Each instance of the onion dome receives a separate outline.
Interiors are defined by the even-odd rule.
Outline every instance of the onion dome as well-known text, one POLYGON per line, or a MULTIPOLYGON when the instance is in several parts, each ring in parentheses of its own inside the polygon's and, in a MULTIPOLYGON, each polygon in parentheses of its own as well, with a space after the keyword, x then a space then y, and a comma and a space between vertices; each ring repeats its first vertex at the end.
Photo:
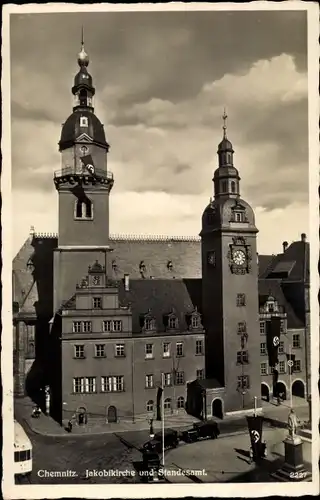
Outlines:
POLYGON ((70 147, 74 144, 81 134, 85 133, 91 138, 92 142, 101 146, 108 150, 109 146, 106 140, 104 128, 102 124, 95 114, 88 110, 84 109, 80 109, 75 111, 71 114, 63 125, 61 133, 61 137, 59 143, 59 147, 60 151, 70 147))
POLYGON ((88 72, 86 66, 81 66, 80 70, 76 75, 74 79, 74 88, 80 86, 86 86, 92 88, 93 84, 92 77, 88 72))
POLYGON ((84 45, 82 42, 82 46, 81 50, 78 55, 78 63, 80 67, 87 67, 89 64, 89 57, 87 53, 86 53, 84 49, 84 45))

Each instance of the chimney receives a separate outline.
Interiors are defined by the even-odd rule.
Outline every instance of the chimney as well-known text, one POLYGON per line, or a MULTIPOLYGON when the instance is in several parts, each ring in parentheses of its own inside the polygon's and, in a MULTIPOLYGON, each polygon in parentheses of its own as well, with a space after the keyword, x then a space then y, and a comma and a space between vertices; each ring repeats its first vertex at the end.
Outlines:
POLYGON ((130 289, 130 285, 129 274, 124 274, 124 279, 125 291, 129 291, 130 289))
POLYGON ((285 241, 282 243, 283 249, 283 253, 285 253, 285 252, 288 247, 288 243, 289 242, 285 241))
POLYGON ((307 237, 305 233, 302 233, 301 236, 301 240, 302 242, 306 242, 307 237))

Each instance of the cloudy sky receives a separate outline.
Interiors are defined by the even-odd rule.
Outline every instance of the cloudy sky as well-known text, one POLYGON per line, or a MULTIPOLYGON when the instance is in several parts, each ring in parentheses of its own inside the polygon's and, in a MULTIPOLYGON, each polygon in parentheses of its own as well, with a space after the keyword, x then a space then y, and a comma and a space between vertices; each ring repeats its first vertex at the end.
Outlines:
POLYGON ((259 231, 258 247, 259 253, 278 253, 284 239, 291 241, 300 237, 300 232, 308 232, 308 161, 307 78, 307 25, 305 12, 284 11, 190 12, 141 12, 44 14, 11 15, 12 172, 14 231, 13 252, 17 252, 28 234, 32 224, 38 232, 57 232, 57 196, 53 183, 53 172, 61 167, 57 143, 60 137, 61 125, 72 111, 71 87, 76 73, 82 23, 85 30, 85 47, 90 57, 90 69, 96 89, 95 112, 105 126, 110 149, 109 168, 115 174, 115 184, 111 194, 111 233, 165 234, 194 236, 199 234, 201 215, 212 193, 212 175, 217 163, 216 150, 222 136, 222 114, 225 105, 228 115, 228 135, 235 149, 235 165, 241 173, 241 196, 254 206, 259 231))

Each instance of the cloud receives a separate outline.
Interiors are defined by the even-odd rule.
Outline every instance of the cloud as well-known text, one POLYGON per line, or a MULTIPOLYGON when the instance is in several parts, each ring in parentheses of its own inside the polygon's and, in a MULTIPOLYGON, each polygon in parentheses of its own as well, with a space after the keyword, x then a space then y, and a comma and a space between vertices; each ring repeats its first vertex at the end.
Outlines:
POLYGON ((202 211, 213 191, 212 176, 217 164, 217 146, 221 139, 222 113, 225 105, 229 115, 227 132, 235 148, 235 165, 240 172, 242 196, 261 212, 260 240, 268 248, 268 237, 261 235, 272 230, 269 222, 280 209, 286 228, 294 199, 304 215, 308 200, 307 87, 306 15, 302 12, 186 12, 176 13, 153 13, 60 14, 12 16, 11 33, 12 163, 16 226, 33 224, 44 232, 57 218, 53 174, 62 165, 57 145, 61 131, 61 125, 72 111, 72 83, 78 68, 76 63, 81 25, 85 24, 86 48, 90 57, 89 69, 96 87, 95 106, 97 115, 105 125, 107 139, 111 146, 107 162, 115 177, 115 184, 111 194, 111 221, 114 232, 132 232, 132 227, 141 227, 142 232, 167 232, 169 220, 171 230, 180 234, 198 234, 202 211))

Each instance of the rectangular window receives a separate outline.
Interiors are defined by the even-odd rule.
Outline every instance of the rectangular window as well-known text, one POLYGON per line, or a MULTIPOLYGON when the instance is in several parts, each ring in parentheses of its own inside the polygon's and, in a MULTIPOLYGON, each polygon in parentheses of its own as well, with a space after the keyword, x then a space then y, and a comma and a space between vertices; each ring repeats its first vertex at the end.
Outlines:
POLYGON ((124 390, 124 377, 122 376, 105 376, 101 377, 101 391, 104 392, 123 392, 124 390))
POLYGON ((103 344, 96 344, 95 347, 95 356, 98 357, 105 357, 105 345, 103 344))
POLYGON ((74 321, 73 324, 73 331, 74 333, 78 333, 81 332, 81 322, 79 321, 74 321))
POLYGON ((106 332, 118 332, 122 331, 122 321, 120 320, 107 320, 103 321, 103 331, 106 332))
POLYGON ((284 353, 284 342, 282 341, 280 341, 278 349, 278 352, 279 354, 284 353))
POLYGON ((273 302, 271 302, 267 304, 267 309, 269 313, 273 313, 275 310, 275 306, 273 302))
POLYGON ((164 376, 164 385, 167 386, 171 386, 172 381, 171 377, 171 373, 165 373, 164 376))
POLYGON ((238 388, 241 390, 246 390, 250 388, 250 383, 249 376, 247 375, 240 375, 242 376, 238 376, 238 388))
POLYGON ((285 322, 285 320, 280 320, 280 333, 286 333, 285 322))
POLYGON ((176 356, 178 357, 182 357, 184 355, 183 352, 183 344, 182 342, 178 342, 176 345, 176 356))
POLYGON ((122 331, 122 321, 120 320, 114 320, 113 323, 113 330, 114 332, 118 332, 122 331))
POLYGON ((176 385, 184 385, 185 381, 184 374, 184 372, 176 372, 175 379, 176 385))
POLYGON ((150 359, 153 358, 153 344, 146 344, 145 347, 145 357, 146 359, 150 359))
POLYGON ((145 387, 148 388, 153 388, 153 376, 151 373, 150 375, 146 375, 145 382, 145 387))
POLYGON ((292 339, 292 344, 293 348, 299 348, 301 347, 300 340, 300 334, 293 334, 292 338, 293 340, 292 339))
POLYGON ((116 344, 115 349, 115 356, 118 357, 125 357, 125 345, 123 344, 116 344))
POLYGON ((93 300, 93 308, 96 309, 101 309, 102 307, 102 298, 100 297, 94 297, 93 300))
POLYGON ((84 393, 85 384, 84 381, 85 380, 84 377, 76 377, 74 378, 73 379, 73 392, 76 393, 84 393))
POLYGON ((145 321, 144 325, 146 330, 153 330, 154 328, 154 320, 151 318, 146 318, 145 321))
POLYGON ((169 329, 176 329, 177 327, 177 318, 173 317, 170 317, 168 321, 168 325, 169 329))
POLYGON ((92 322, 90 321, 83 321, 83 332, 91 332, 92 330, 92 322))
POLYGON ((237 364, 248 364, 248 351, 238 351, 237 354, 237 364))
POLYGON ((85 380, 85 392, 88 393, 92 393, 96 392, 96 377, 86 377, 85 380))
POLYGON ((285 361, 280 361, 279 364, 279 372, 280 374, 284 374, 285 372, 285 361))
POLYGON ((267 372, 267 364, 266 362, 262 362, 261 364, 260 362, 260 373, 261 375, 265 375, 269 374, 267 372))
POLYGON ((75 345, 74 348, 74 357, 77 358, 83 358, 85 357, 84 352, 84 345, 75 345))
POLYGON ((246 305, 246 298, 245 294, 241 293, 239 293, 238 295, 237 293, 237 298, 236 303, 237 307, 242 307, 246 305))
POLYGON ((204 369, 198 369, 200 370, 196 370, 196 377, 199 381, 200 380, 204 379, 204 369))
POLYGON ((170 357, 170 343, 163 343, 163 357, 170 357))
POLYGON ((246 333, 247 328, 246 327, 246 322, 243 321, 238 323, 238 334, 246 333))
POLYGON ((191 324, 192 328, 197 329, 195 328, 199 328, 200 324, 200 320, 198 315, 193 315, 191 319, 191 324))
POLYGON ((301 372, 301 361, 299 360, 294 360, 293 371, 296 372, 301 372))
POLYGON ((260 334, 265 334, 266 332, 266 325, 265 321, 260 321, 260 334))
POLYGON ((103 321, 103 331, 106 332, 111 332, 112 330, 112 321, 110 320, 107 320, 103 321))
POLYGON ((238 222, 242 222, 243 220, 243 214, 240 212, 235 212, 235 221, 238 222))
POLYGON ((264 342, 262 343, 260 343, 260 355, 265 355, 267 354, 266 343, 264 342))
POLYGON ((196 355, 200 355, 204 354, 203 344, 203 340, 196 340, 196 355))

